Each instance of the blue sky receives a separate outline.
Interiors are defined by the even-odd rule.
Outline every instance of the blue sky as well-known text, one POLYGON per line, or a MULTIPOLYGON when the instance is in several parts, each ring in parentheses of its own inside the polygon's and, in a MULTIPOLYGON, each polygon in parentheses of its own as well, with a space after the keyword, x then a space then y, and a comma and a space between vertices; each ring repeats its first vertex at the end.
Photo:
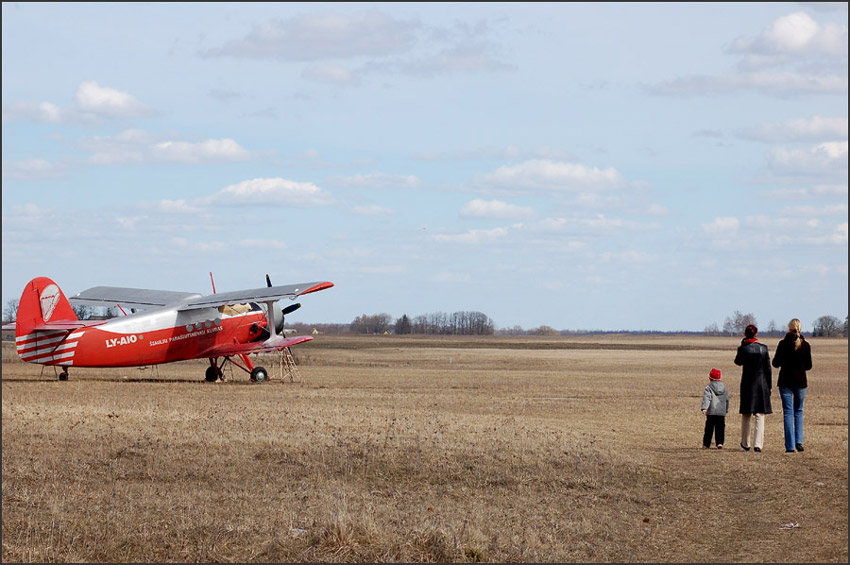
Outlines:
POLYGON ((31 277, 50 276, 70 295, 99 284, 209 293, 212 270, 218 291, 263 287, 266 272, 275 284, 330 280, 336 287, 302 299, 299 322, 349 322, 360 314, 412 315, 475 309, 489 315, 498 327, 623 330, 700 330, 739 311, 755 315, 761 327, 799 317, 806 332, 819 315, 848 315, 848 15, 846 3, 576 4, 227 4, 2 4, 2 301, 15 300, 31 277))

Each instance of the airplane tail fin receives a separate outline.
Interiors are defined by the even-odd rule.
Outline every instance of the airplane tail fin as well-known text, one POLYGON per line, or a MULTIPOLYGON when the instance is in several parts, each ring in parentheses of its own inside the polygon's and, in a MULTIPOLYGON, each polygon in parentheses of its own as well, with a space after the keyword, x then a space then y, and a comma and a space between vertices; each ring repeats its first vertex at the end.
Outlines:
POLYGON ((38 328, 42 327, 48 322, 77 321, 77 316, 65 295, 54 281, 46 277, 38 277, 29 282, 22 293, 18 308, 16 322, 16 337, 20 338, 29 335, 38 328))

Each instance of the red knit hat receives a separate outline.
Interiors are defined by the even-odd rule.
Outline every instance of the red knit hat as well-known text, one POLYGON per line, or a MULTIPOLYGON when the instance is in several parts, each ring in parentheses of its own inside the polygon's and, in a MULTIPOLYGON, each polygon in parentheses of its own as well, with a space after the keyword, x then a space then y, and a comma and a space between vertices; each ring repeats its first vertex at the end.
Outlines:
POLYGON ((717 381, 721 379, 721 371, 717 369, 713 368, 710 372, 709 376, 711 381, 717 381))

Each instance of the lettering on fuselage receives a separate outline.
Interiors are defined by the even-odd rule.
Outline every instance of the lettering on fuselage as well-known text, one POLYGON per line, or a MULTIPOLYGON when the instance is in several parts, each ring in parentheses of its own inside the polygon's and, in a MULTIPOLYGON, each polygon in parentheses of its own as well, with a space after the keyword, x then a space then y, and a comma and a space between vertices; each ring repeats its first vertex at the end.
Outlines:
POLYGON ((211 328, 195 331, 180 335, 162 339, 149 341, 149 346, 154 347, 189 338, 216 333, 225 329, 221 326, 216 326, 211 328))
POLYGON ((113 338, 104 340, 107 348, 111 348, 131 344, 137 342, 138 338, 136 335, 131 335, 127 336, 123 336, 120 338, 113 338))

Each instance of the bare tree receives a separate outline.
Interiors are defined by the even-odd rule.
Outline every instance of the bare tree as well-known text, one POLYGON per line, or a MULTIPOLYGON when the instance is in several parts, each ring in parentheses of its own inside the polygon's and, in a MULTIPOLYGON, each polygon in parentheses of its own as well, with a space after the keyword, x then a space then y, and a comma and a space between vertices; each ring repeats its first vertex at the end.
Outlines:
POLYGON ((727 317, 724 322, 723 328, 723 332, 729 335, 739 335, 743 333, 745 328, 749 325, 757 325, 756 318, 752 313, 744 314, 736 310, 731 317, 727 317))
POLYGON ((766 331, 767 335, 772 336, 779 336, 781 333, 781 331, 774 320, 771 320, 768 326, 766 331))
POLYGON ((840 319, 834 316, 826 315, 818 318, 813 325, 813 335, 817 337, 834 337, 840 335, 842 332, 842 325, 840 319))
POLYGON ((19 304, 19 299, 14 299, 7 301, 7 305, 3 311, 3 322, 12 322, 16 321, 19 304))
POLYGON ((79 320, 86 320, 90 318, 94 314, 94 310, 91 306, 84 305, 71 306, 79 320))

